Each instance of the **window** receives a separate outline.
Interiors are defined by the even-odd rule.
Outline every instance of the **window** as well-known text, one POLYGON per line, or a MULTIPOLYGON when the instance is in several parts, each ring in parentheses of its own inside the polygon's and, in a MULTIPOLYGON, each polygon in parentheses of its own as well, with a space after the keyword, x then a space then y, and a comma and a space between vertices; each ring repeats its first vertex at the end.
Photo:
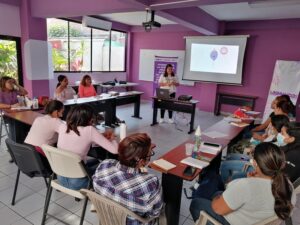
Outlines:
POLYGON ((57 19, 47 19, 48 40, 52 45, 53 49, 52 54, 53 59, 54 71, 67 72, 73 72, 82 71, 86 72, 103 71, 125 71, 126 55, 126 41, 127 35, 125 32, 115 31, 106 31, 98 29, 94 29, 83 27, 80 23, 57 19))
POLYGON ((15 37, 3 36, 0 35, 0 76, 8 76, 14 78, 21 85, 23 85, 22 72, 21 55, 21 51, 20 38, 15 37))

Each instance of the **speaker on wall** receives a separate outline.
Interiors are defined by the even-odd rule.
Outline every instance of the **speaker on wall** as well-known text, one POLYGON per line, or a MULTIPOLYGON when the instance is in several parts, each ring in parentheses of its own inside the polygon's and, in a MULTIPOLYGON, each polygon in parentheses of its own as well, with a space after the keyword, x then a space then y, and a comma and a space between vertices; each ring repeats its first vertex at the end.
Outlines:
POLYGON ((25 59, 24 57, 26 75, 28 80, 44 80, 53 79, 53 74, 52 53, 52 49, 50 44, 46 41, 36 40, 31 39, 27 41, 26 42, 24 46, 24 53, 25 59))

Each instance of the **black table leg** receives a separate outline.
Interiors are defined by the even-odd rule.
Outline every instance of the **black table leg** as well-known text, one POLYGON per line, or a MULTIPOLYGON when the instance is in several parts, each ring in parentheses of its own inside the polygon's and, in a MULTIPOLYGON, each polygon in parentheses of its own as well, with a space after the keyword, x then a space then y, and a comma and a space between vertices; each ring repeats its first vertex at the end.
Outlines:
POLYGON ((183 181, 182 179, 176 176, 169 174, 164 174, 163 172, 162 177, 162 183, 164 202, 166 203, 165 210, 168 225, 178 225, 179 223, 180 212, 181 198, 182 191, 183 181))
POLYGON ((193 105, 192 109, 191 118, 190 125, 190 129, 188 133, 188 134, 192 134, 190 133, 194 132, 194 125, 195 111, 195 105, 193 105))
POLYGON ((157 124, 157 112, 158 110, 156 106, 155 107, 155 103, 154 102, 153 111, 153 118, 151 126, 153 126, 157 124))
POLYGON ((136 95, 135 97, 134 106, 134 115, 132 117, 140 119, 142 119, 142 117, 140 117, 140 95, 136 95))

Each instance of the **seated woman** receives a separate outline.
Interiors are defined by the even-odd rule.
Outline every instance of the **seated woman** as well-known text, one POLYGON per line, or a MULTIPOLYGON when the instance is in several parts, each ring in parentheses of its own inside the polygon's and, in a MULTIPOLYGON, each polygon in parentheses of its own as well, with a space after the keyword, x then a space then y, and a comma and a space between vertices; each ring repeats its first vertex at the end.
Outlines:
MULTIPOLYGON (((221 176, 224 183, 226 183, 231 180, 234 179, 238 178, 245 177, 247 173, 253 171, 253 167, 249 166, 250 167, 246 167, 246 164, 249 164, 249 161, 251 157, 249 155, 241 154, 229 154, 226 158, 226 160, 221 162, 220 171, 221 176), (245 170, 246 171, 242 172, 244 168, 245 170)), ((274 139, 270 138, 270 141, 276 140, 276 137, 278 133, 280 133, 283 126, 287 126, 289 122, 289 118, 287 116, 283 115, 275 115, 271 117, 270 129, 271 129, 273 134, 275 134, 272 138, 274 139)))
POLYGON ((282 127, 281 132, 282 133, 278 134, 277 139, 278 144, 284 152, 285 153, 286 161, 287 164, 285 168, 285 171, 288 176, 293 183, 297 178, 299 178, 300 176, 300 127, 294 127, 291 125, 287 126, 282 127))
POLYGON ((64 75, 59 75, 58 78, 58 83, 56 87, 55 93, 54 94, 54 98, 58 100, 63 102, 64 101, 69 99, 73 99, 73 96, 77 94, 76 93, 74 89, 72 87, 68 86, 68 78, 64 75))
MULTIPOLYGON (((159 216, 163 205, 162 200, 161 188, 158 177, 155 176, 142 171, 141 168, 145 167, 154 153, 151 148, 151 140, 147 134, 143 133, 137 133, 127 137, 120 142, 118 150, 119 154, 119 161, 111 159, 105 160, 100 163, 93 177, 93 185, 96 192, 119 203, 135 213, 146 218, 159 216)), ((142 224, 137 221, 129 217, 128 216, 126 224, 142 224)))
MULTIPOLYGON (((254 157, 253 164, 255 171, 251 173, 251 177, 239 179, 233 181, 229 183, 225 191, 220 195, 218 195, 212 199, 206 199, 205 196, 193 199, 190 206, 190 211, 195 222, 199 217, 200 211, 205 211, 219 222, 226 225, 241 225, 239 224, 247 225, 254 224, 267 218, 277 215, 280 219, 284 220, 289 217, 293 207, 292 202, 292 195, 294 202, 293 188, 290 182, 284 172, 285 164, 285 155, 279 148, 279 147, 271 143, 262 143, 257 145, 254 151, 254 157)), ((212 189, 212 187, 207 187, 212 189)))
MULTIPOLYGON (((66 120, 66 124, 62 124, 59 128, 58 133, 58 138, 57 147, 74 153, 80 156, 85 163, 89 170, 88 172, 92 175, 94 172, 99 162, 97 160, 87 161, 87 155, 93 143, 94 144, 98 145, 113 154, 118 154, 118 143, 114 140, 115 136, 107 132, 102 135, 93 125, 93 121, 94 115, 93 109, 88 105, 80 104, 73 107, 69 112, 66 120)), ((58 179, 61 184, 71 189, 78 190, 82 188, 87 188, 88 184, 88 178, 70 178, 58 176, 58 179)))
MULTIPOLYGON (((274 110, 274 115, 282 115, 289 116, 289 115, 292 111, 293 110, 292 106, 289 102, 285 101, 280 101, 276 103, 274 110)), ((252 136, 255 140, 260 141, 264 141, 268 136, 273 135, 274 135, 273 130, 269 124, 267 128, 266 129, 264 134, 260 134, 255 132, 254 131, 252 136)))
MULTIPOLYGON (((3 76, 0 80, 0 106, 2 109, 5 108, 10 108, 11 106, 15 106, 19 105, 17 96, 20 95, 24 96, 28 94, 29 93, 12 78, 7 76, 3 76)), ((6 124, 8 123, 9 125, 9 131, 8 136, 12 139, 14 139, 15 135, 15 129, 11 122, 10 124, 10 119, 6 117, 3 117, 6 124)))
POLYGON ((262 124, 261 124, 258 126, 257 126, 251 130, 252 133, 257 132, 265 132, 263 131, 267 128, 271 121, 271 118, 274 114, 274 110, 278 102, 285 101, 290 102, 292 107, 294 108, 294 107, 288 95, 280 95, 282 96, 278 96, 272 101, 271 106, 271 108, 273 111, 269 116, 267 120, 262 124))
POLYGON ((23 96, 28 94, 28 93, 23 87, 18 84, 17 83, 15 79, 7 76, 3 76, 0 80, 0 102, 2 105, 3 106, 9 106, 13 105, 18 104, 17 94, 23 96))
POLYGON ((46 115, 35 119, 26 138, 24 142, 28 144, 30 144, 36 147, 36 150, 40 153, 45 156, 44 152, 42 151, 41 147, 43 144, 47 144, 53 146, 57 143, 58 137, 58 130, 62 122, 59 118, 62 117, 63 113, 63 106, 62 102, 56 100, 52 100, 47 104, 45 109, 46 115))
POLYGON ((88 75, 84 75, 80 83, 79 88, 79 92, 78 90, 79 97, 87 97, 96 96, 97 94, 97 93, 93 85, 92 86, 92 81, 90 76, 88 75))

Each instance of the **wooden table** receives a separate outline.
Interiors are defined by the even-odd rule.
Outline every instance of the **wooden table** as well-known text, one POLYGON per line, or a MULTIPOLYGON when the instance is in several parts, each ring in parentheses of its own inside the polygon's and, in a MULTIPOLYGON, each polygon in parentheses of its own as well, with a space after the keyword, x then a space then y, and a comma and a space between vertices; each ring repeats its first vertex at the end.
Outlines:
POLYGON ((43 114, 39 112, 35 111, 28 110, 24 111, 9 110, 5 110, 3 115, 7 118, 9 123, 14 127, 14 131, 10 135, 10 136, 15 142, 19 143, 23 143, 29 131, 32 124, 37 117, 43 116, 43 114))
POLYGON ((250 106, 253 111, 255 106, 255 101, 258 97, 257 96, 247 95, 238 94, 230 93, 219 92, 217 94, 214 112, 215 115, 219 115, 220 113, 221 105, 223 104, 239 106, 250 106))
MULTIPOLYGON (((164 200, 166 204, 166 214, 168 225, 178 225, 179 221, 180 210, 182 190, 183 180, 190 181, 194 180, 198 176, 201 171, 200 169, 197 169, 194 176, 190 177, 184 176, 183 173, 187 166, 179 162, 188 156, 185 155, 185 143, 191 142, 193 141, 187 141, 176 147, 160 157, 176 165, 176 167, 166 172, 156 166, 152 162, 149 166, 153 169, 158 171, 162 173, 162 184, 164 200)), ((221 151, 216 155, 211 155, 206 153, 202 153, 204 157, 208 157, 212 159, 209 166, 215 168, 219 168, 221 160, 221 152, 237 138, 241 133, 245 127, 236 127, 230 124, 226 121, 222 120, 212 126, 203 132, 214 131, 218 131, 227 134, 226 138, 216 138, 214 139, 204 135, 202 135, 202 141, 214 143, 221 145, 222 147, 221 151)))
POLYGON ((200 101, 195 100, 185 101, 180 101, 173 99, 160 99, 156 97, 152 97, 153 101, 153 118, 151 126, 153 126, 157 124, 157 113, 159 108, 162 109, 186 113, 191 114, 190 127, 189 134, 193 132, 194 130, 194 123, 196 104, 200 101))

